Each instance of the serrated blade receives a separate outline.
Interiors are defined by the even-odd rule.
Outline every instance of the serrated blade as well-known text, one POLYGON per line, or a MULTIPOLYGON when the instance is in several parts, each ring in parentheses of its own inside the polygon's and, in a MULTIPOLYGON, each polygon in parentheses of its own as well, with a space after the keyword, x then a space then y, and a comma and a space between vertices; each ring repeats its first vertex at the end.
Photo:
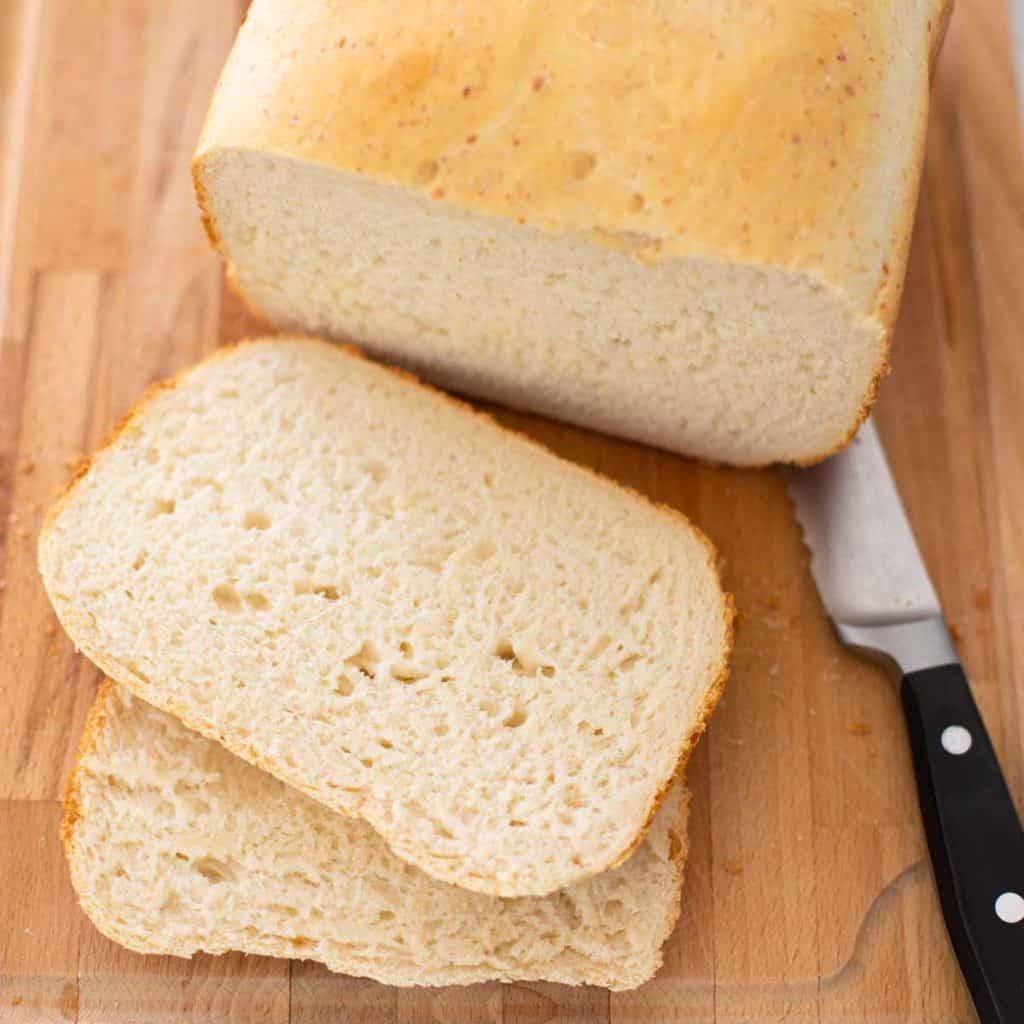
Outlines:
POLYGON ((857 626, 888 626, 941 616, 939 602, 917 546, 873 423, 869 418, 847 449, 810 469, 785 469, 787 486, 811 556, 811 571, 826 608, 834 622, 857 626))

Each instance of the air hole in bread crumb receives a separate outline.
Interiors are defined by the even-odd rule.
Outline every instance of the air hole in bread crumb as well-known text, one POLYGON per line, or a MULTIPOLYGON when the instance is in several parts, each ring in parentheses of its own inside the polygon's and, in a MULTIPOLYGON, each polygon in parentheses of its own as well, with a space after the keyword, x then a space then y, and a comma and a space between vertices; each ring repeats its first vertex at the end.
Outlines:
POLYGON ((381 923, 394 920, 395 914, 389 910, 381 910, 378 915, 378 923, 381 923))
POLYGON ((388 739, 384 738, 377 741, 379 746, 385 749, 393 749, 393 743, 388 739))
POLYGON ((515 651, 510 642, 506 640, 500 640, 496 645, 494 651, 494 655, 500 659, 507 662, 514 662, 516 659, 515 651))
POLYGON ((593 154, 583 151, 577 151, 569 154, 569 162, 570 172, 573 178, 579 181, 587 178, 595 170, 597 163, 597 159, 593 154))
POLYGON ((493 651, 494 656, 509 664, 516 674, 534 677, 540 674, 548 678, 554 677, 556 671, 555 666, 547 664, 540 664, 536 659, 535 652, 524 652, 524 658, 516 650, 511 642, 506 639, 501 639, 496 644, 493 651))
POLYGON ((301 936, 297 936, 290 939, 291 945, 294 949, 308 949, 314 946, 313 940, 307 937, 301 936))
POLYGON ((354 653, 345 659, 345 663, 357 669, 364 675, 370 678, 375 678, 380 656, 375 646, 370 641, 364 641, 354 653))
POLYGON ((361 467, 362 471, 372 479, 376 484, 381 482, 387 477, 387 467, 385 463, 381 461, 374 460, 363 463, 361 467))
POLYGON ((584 806, 584 802, 576 785, 571 785, 565 789, 564 798, 564 802, 566 806, 573 809, 577 809, 584 806))
POLYGON ((245 529, 262 531, 268 529, 271 525, 271 521, 268 515, 262 511, 254 510, 249 510, 244 514, 243 524, 245 529))
POLYGON ((429 674, 426 670, 414 664, 403 661, 391 664, 390 669, 390 674, 392 678, 404 684, 411 684, 426 678, 429 674))
POLYGON ((509 819, 509 827, 517 828, 521 827, 525 827, 525 822, 517 819, 509 819))
POLYGON ((493 541, 486 539, 482 539, 473 546, 470 551, 470 557, 477 562, 483 562, 495 555, 497 548, 493 541))
MULTIPOLYGON (((308 580, 294 582, 293 592, 298 596, 311 594, 329 601, 339 600, 341 593, 337 585, 317 583, 308 580)), ((307 571, 311 571, 314 567, 307 567, 307 571)))
POLYGON ((268 903, 267 910, 275 914, 288 918, 295 918, 299 916, 298 910, 293 905, 278 903, 268 903))
POLYGON ((149 511, 149 518, 153 519, 163 515, 173 514, 176 507, 176 502, 172 499, 158 499, 151 504, 149 511))
POLYGON ((617 915, 622 913, 624 909, 624 905, 622 901, 618 899, 610 899, 605 904, 605 910, 608 915, 617 915))
POLYGON ((351 696, 355 688, 354 684, 344 675, 338 675, 333 691, 338 695, 344 697, 351 696))
POLYGON ((526 721, 527 715, 525 710, 520 708, 515 708, 503 721, 503 726, 510 728, 518 728, 526 721))
POLYGON ((223 583, 218 585, 213 589, 212 594, 214 600, 221 609, 232 612, 238 612, 241 608, 241 598, 237 590, 233 585, 227 583, 223 583))
POLYGON ((645 197, 640 193, 635 193, 631 195, 628 204, 628 208, 630 212, 639 212, 643 210, 645 206, 645 197))
POLYGON ((369 758, 361 758, 360 762, 364 767, 368 769, 373 767, 374 763, 373 759, 369 758))
POLYGON ((490 716, 494 716, 498 714, 499 709, 496 703, 492 701, 482 701, 479 705, 480 710, 490 716))
POLYGON ((413 179, 415 184, 421 185, 427 185, 437 176, 439 169, 439 165, 437 161, 432 159, 422 161, 415 167, 413 179))
POLYGON ((627 656, 620 661, 618 665, 618 671, 627 671, 634 667, 641 659, 641 654, 634 653, 627 656))
POLYGON ((193 862, 192 867, 201 875, 214 885, 226 881, 234 881, 236 876, 234 866, 229 862, 207 855, 193 862))
POLYGON ((161 913, 171 913, 179 910, 183 907, 183 903, 180 897, 175 893, 170 893, 161 904, 159 909, 161 913))
POLYGON ((439 723, 433 727, 433 733, 435 736, 442 737, 448 734, 449 730, 449 726, 444 723, 439 723))
POLYGON ((132 569, 135 571, 139 571, 145 564, 148 557, 146 553, 142 551, 134 560, 132 564, 132 569))
POLYGON ((258 592, 250 592, 245 595, 246 604, 253 609, 258 611, 267 610, 270 606, 269 600, 262 594, 258 592))
POLYGON ((436 834, 442 838, 447 839, 454 839, 454 834, 442 824, 435 822, 434 827, 436 834))

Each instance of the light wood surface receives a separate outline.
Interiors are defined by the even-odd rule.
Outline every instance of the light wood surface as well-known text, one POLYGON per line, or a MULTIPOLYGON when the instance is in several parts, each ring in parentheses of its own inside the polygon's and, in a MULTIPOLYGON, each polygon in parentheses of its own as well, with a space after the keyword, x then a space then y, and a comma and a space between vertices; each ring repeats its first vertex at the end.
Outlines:
MULTIPOLYGON (((128 954, 100 936, 77 910, 57 840, 60 787, 99 675, 59 633, 34 570, 34 542, 42 510, 78 456, 98 441, 146 384, 257 328, 228 293, 200 231, 188 180, 188 160, 208 97, 245 5, 235 0, 4 0, 0 4, 0 847, 0 1021, 52 1021, 461 1022, 833 1022, 959 1024, 973 1019, 943 932, 923 847, 901 712, 889 681, 836 646, 813 589, 801 541, 777 473, 717 469, 526 417, 501 414, 568 457, 597 468, 693 516, 717 542, 740 613, 732 682, 689 771, 695 797, 682 919, 657 979, 633 994, 535 984, 403 991, 329 974, 316 965, 233 956, 186 961, 128 954)), ((1009 38, 1002 0, 960 0, 938 68, 926 171, 904 307, 878 417, 908 507, 1017 800, 1024 797, 1024 283, 1024 182, 1009 38)))

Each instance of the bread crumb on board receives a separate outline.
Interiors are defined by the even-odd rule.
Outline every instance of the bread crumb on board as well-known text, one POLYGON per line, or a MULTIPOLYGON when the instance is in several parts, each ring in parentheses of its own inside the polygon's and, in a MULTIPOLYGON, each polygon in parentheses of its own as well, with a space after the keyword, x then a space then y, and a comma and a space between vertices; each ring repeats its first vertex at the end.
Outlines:
POLYGON ((868 723, 861 721, 854 721, 849 723, 848 730, 853 736, 869 736, 872 732, 872 728, 868 723))

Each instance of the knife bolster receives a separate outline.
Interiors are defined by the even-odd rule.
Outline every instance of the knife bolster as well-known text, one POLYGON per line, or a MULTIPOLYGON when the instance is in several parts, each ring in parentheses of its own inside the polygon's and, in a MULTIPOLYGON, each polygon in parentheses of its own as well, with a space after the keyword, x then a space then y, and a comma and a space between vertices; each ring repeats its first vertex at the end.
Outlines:
POLYGON ((835 629, 841 642, 866 657, 882 663, 898 681, 904 674, 942 665, 957 663, 959 659, 949 631, 944 620, 938 616, 903 622, 855 625, 836 622, 835 629))

